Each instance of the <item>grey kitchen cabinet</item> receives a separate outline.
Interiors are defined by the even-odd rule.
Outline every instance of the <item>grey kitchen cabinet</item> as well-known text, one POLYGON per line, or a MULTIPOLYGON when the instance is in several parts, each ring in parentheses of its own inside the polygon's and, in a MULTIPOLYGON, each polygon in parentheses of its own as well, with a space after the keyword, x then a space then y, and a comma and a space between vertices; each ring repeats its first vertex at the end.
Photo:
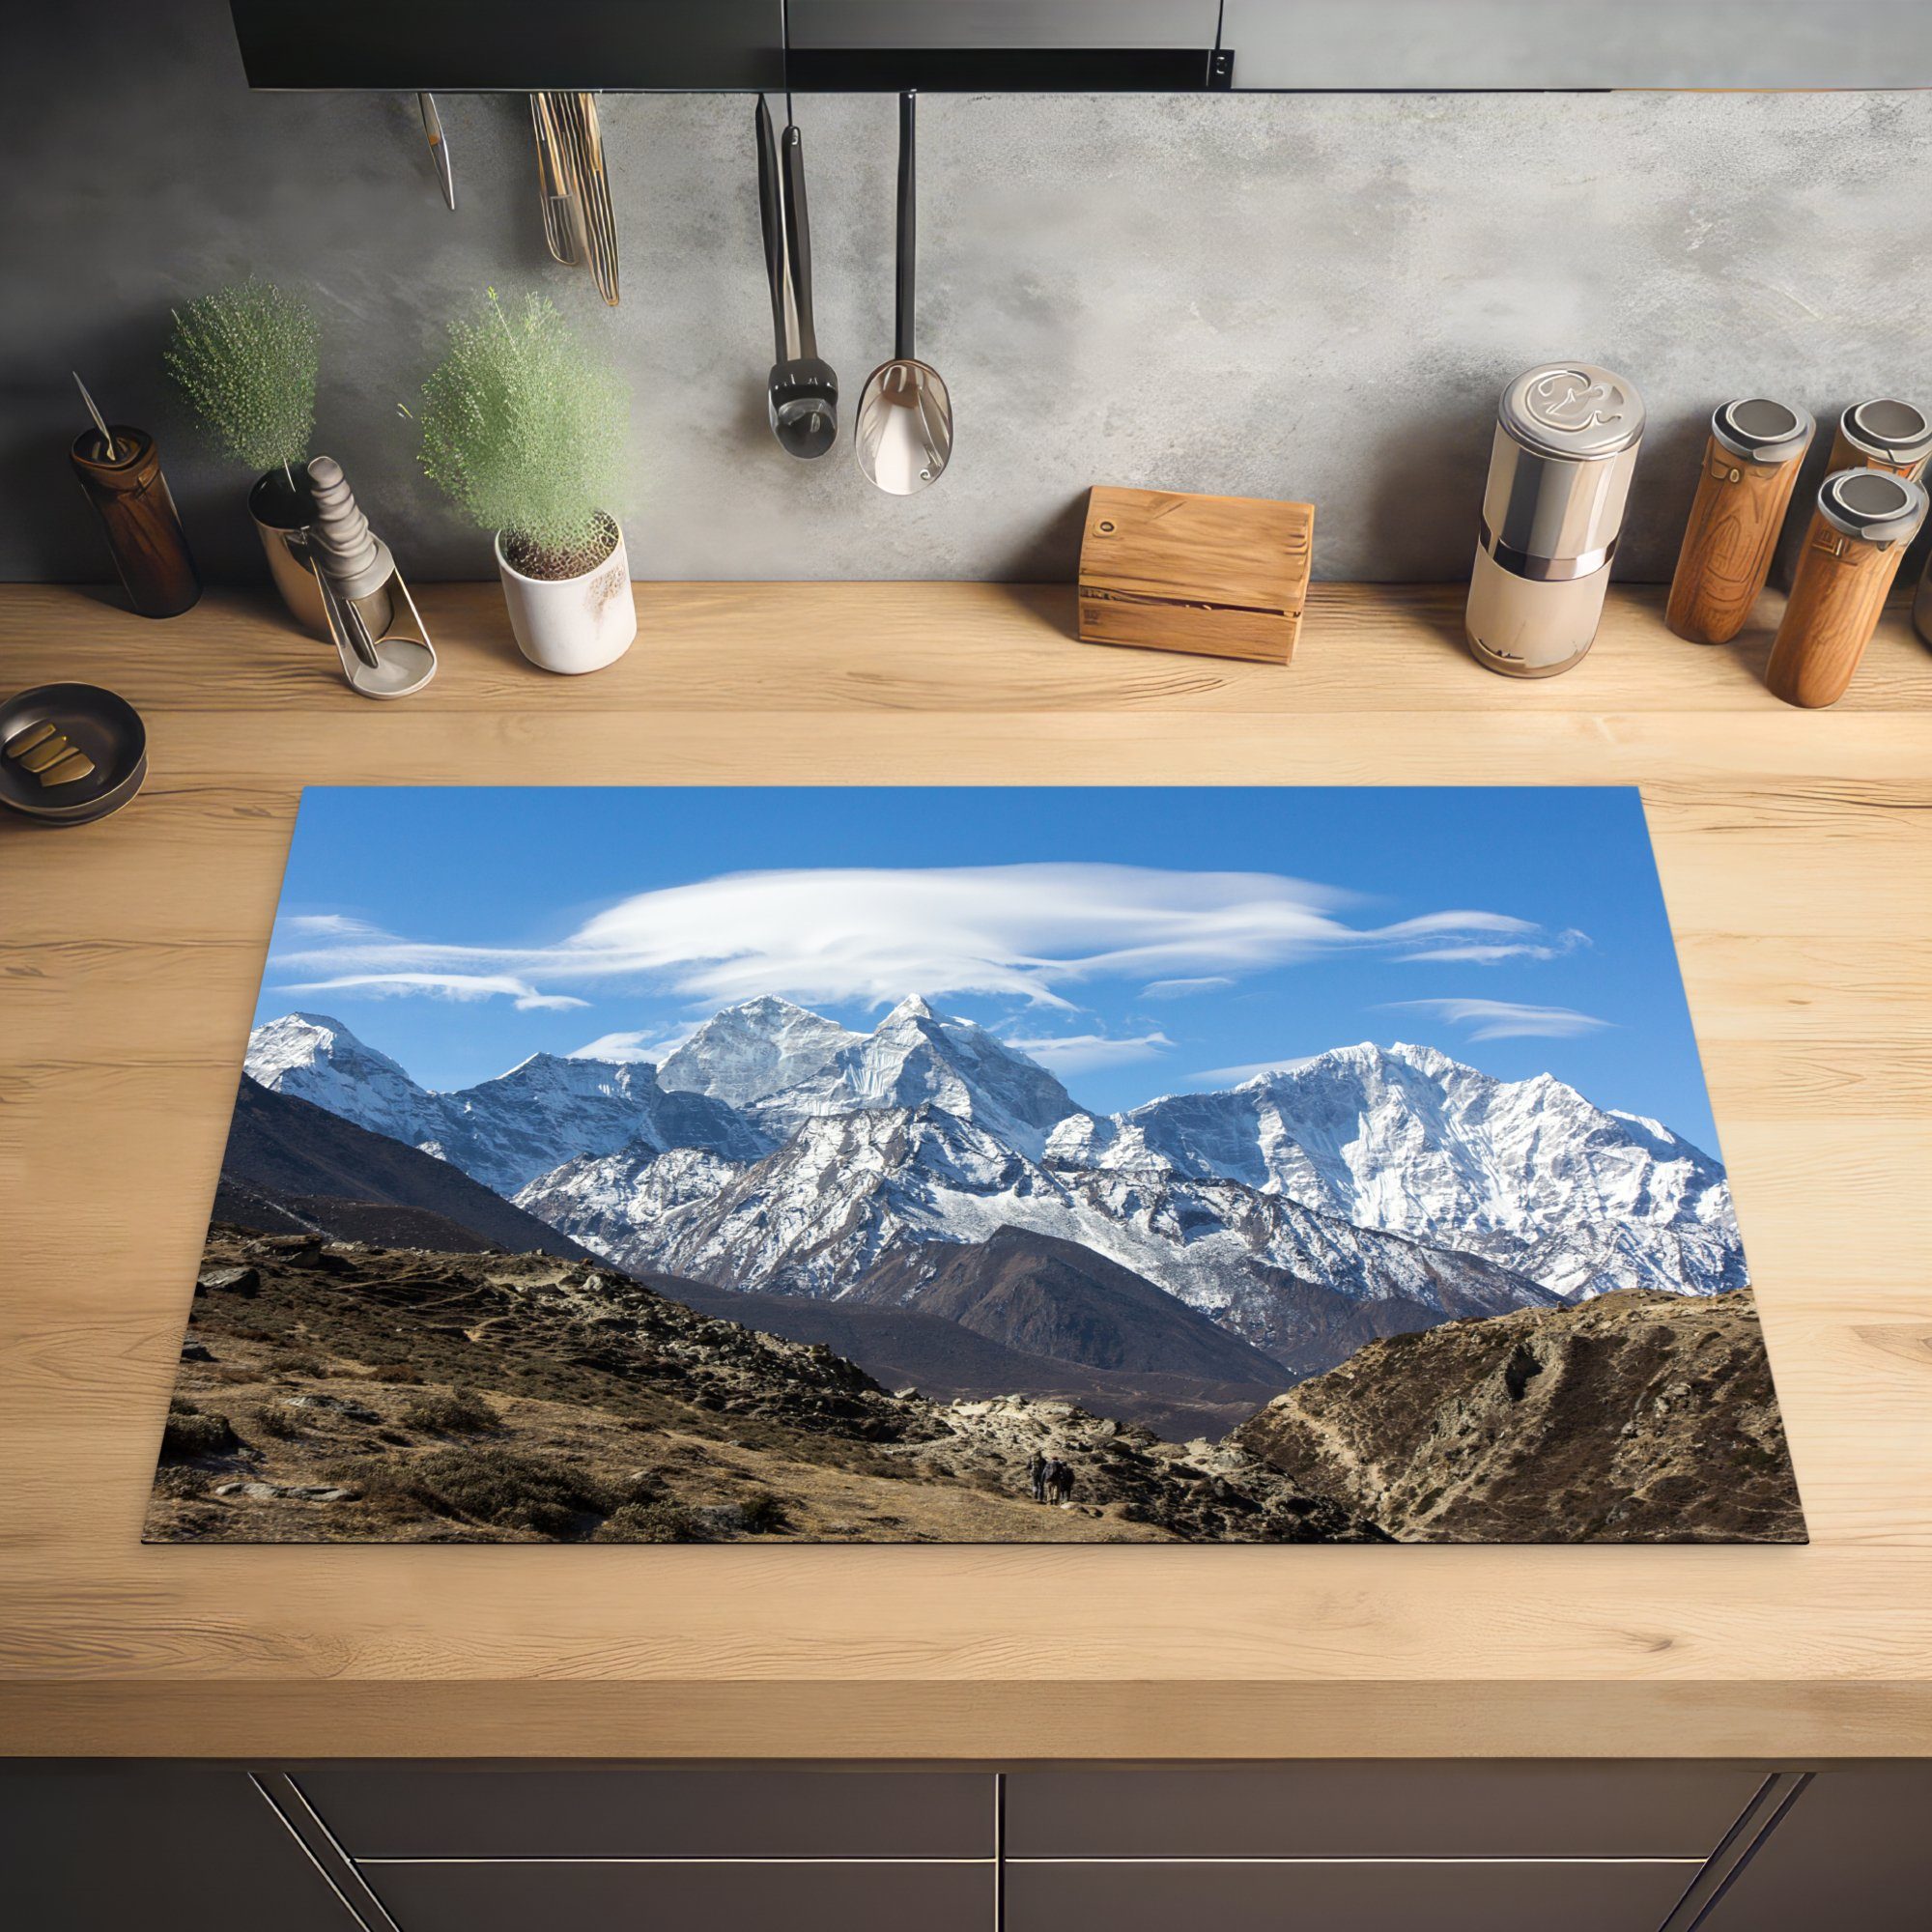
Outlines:
POLYGON ((504 1932, 553 1922, 580 1931, 853 1932, 914 1923, 923 1932, 1798 1932, 1840 1922, 1866 1932, 1919 1932, 1932 1921, 1932 1764, 1790 1770, 1709 1763, 1337 1761, 1217 1766, 995 1766, 369 1762, 240 1765, 0 1760, 0 1855, 10 1924, 57 1932, 504 1932))
POLYGON ((366 1867, 371 1888, 403 1932, 525 1932, 542 1924, 582 1932, 851 1932, 912 1925, 923 1932, 989 1932, 996 1922, 995 1876, 990 1861, 954 1865, 882 1862, 834 1863, 688 1863, 646 1860, 637 1862, 402 1864, 366 1867))
POLYGON ((0 1865, 8 1923, 32 1932, 358 1932, 328 1880, 281 1823, 243 1771, 220 1765, 0 1761, 0 1865))
POLYGON ((1817 4, 1815 0, 1224 0, 1220 44, 1231 52, 1233 89, 1460 90, 1652 88, 1897 88, 1932 85, 1932 7, 1919 0, 1873 0, 1858 6, 1817 4))
POLYGON ((1011 1864, 1007 1868, 1004 1932, 1067 1932, 1067 1928, 1105 1926, 1109 1932, 1656 1932, 1696 1872, 1696 1863, 1512 1861, 1200 1863, 1142 1861, 1011 1864))
POLYGON ((1732 1828, 1764 1780, 1758 1772, 1724 1765, 1604 1763, 1564 1765, 1344 1762, 1253 1767, 1130 1770, 1101 1767, 1016 1771, 1007 1778, 1005 1848, 1010 1859, 1266 1858, 1705 1859, 1732 1828))
POLYGON ((817 1771, 783 1768, 487 1767, 389 1764, 327 1766, 295 1772, 300 1790, 349 1855, 356 1859, 544 1858, 829 1859, 991 1859, 994 1849, 997 1792, 990 1774, 864 1769, 817 1771))
POLYGON ((1702 1921, 1698 1932, 1819 1932, 1838 1925, 1852 1932, 1924 1932, 1932 1923, 1932 1765, 1917 1762, 1823 1770, 1702 1921))

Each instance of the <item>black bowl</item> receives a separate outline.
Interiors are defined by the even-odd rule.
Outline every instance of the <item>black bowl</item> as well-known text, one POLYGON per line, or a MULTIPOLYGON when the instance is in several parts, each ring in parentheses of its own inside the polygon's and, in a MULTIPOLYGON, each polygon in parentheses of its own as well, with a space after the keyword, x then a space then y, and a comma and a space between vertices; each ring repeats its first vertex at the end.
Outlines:
POLYGON ((139 716, 128 702, 108 690, 81 683, 61 683, 33 688, 0 705, 0 801, 32 818, 47 824, 84 824, 105 816, 128 802, 138 791, 146 774, 146 730, 139 716), (43 722, 55 724, 92 762, 96 770, 84 778, 48 787, 4 752, 21 733, 43 722))

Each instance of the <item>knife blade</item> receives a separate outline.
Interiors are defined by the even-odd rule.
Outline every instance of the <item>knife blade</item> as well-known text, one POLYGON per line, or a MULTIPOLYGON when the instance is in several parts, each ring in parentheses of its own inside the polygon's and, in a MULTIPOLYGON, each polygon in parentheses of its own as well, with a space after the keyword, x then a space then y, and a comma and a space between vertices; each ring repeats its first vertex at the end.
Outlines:
POLYGON ((453 213, 457 205, 450 156, 433 93, 418 92, 417 100, 422 123, 442 195, 448 209, 453 213))
POLYGON ((540 92, 528 97, 537 150, 541 207, 547 246, 554 259, 565 266, 577 266, 582 261, 581 207, 565 168, 555 104, 562 97, 540 92))
POLYGON ((589 93, 558 96, 570 175, 576 189, 592 273, 607 305, 619 304, 619 271, 616 231, 595 97, 589 93))

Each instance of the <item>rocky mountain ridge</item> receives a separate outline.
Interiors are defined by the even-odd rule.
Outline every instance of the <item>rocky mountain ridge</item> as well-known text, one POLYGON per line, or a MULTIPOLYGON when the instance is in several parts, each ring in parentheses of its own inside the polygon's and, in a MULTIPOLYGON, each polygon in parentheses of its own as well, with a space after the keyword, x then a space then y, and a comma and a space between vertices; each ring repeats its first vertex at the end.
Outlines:
POLYGON ((1049 1142, 1049 1158, 1134 1173, 1166 1166, 1186 1176, 1225 1178, 1362 1226, 1487 1256, 1575 1300, 1627 1286, 1711 1294, 1745 1284, 1745 1264, 1727 1183, 1720 1164, 1658 1123, 1600 1108, 1549 1074, 1500 1082, 1428 1046, 1365 1044, 1332 1050, 1295 1066, 1263 1073, 1224 1092, 1165 1096, 1108 1120, 1069 1120, 1049 1142))
MULTIPOLYGON (((929 1243, 982 1243, 1010 1229, 1068 1240, 1151 1283, 1300 1374, 1340 1358, 1327 1344, 1308 1345, 1307 1304, 1402 1304, 1400 1327, 1548 1302, 1556 1298, 1499 1264, 1361 1229, 1229 1181, 1050 1168, 944 1110, 927 1106, 810 1118, 780 1151, 754 1163, 732 1163, 690 1151, 662 1157, 639 1148, 570 1163, 519 1192, 517 1206, 630 1270, 659 1270, 758 1292, 839 1298, 871 1271, 929 1243)), ((1339 1335, 1344 1353, 1361 1336, 1339 1335)))
POLYGON ((568 1159, 637 1144, 656 1150, 696 1146, 729 1157, 755 1158, 778 1144, 731 1106, 702 1094, 666 1091, 649 1063, 607 1062, 538 1053, 489 1081, 447 1093, 423 1089, 394 1061, 363 1044, 341 1022, 323 1015, 294 1012, 253 1031, 243 1067, 250 1077, 269 1091, 290 1094, 445 1160, 504 1196, 568 1159))
POLYGON ((1769 1364, 1749 1290, 1710 1298, 1637 1291, 1619 1291, 1577 1304, 1438 1327, 1370 1344, 1341 1366, 1276 1398, 1230 1438, 1306 1491, 1369 1518, 1403 1542, 1804 1542, 1804 1523, 1769 1364))
POLYGON ((1636 1286, 1705 1294, 1744 1285, 1744 1259, 1720 1166, 1660 1125, 1600 1109, 1551 1077, 1503 1083, 1426 1047, 1346 1047, 1219 1093, 1173 1095, 1112 1118, 1084 1111, 1053 1075, 980 1028, 908 998, 865 1035, 777 998, 724 1009, 656 1065, 535 1057, 498 1078, 454 1094, 430 1094, 331 1019, 293 1014, 256 1031, 247 1063, 254 1077, 445 1158, 583 1246, 636 1271, 661 1270, 738 1290, 826 1298, 935 1243, 976 1249, 1008 1229, 1076 1242, 1198 1311, 1300 1376, 1324 1370, 1370 1337, 1636 1286))

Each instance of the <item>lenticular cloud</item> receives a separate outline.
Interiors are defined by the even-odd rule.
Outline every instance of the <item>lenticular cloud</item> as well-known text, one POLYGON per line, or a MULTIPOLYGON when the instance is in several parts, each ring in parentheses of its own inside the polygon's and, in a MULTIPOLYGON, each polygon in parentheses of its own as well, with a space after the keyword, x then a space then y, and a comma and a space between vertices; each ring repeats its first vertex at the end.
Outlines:
POLYGON ((423 943, 389 934, 291 932, 275 962, 287 970, 404 980, 504 975, 542 988, 597 982, 646 984, 700 1001, 729 1003, 772 992, 804 1002, 891 1004, 915 987, 935 995, 1002 995, 1042 1007, 1069 1007, 1068 992, 1091 980, 1131 978, 1185 983, 1188 975, 1226 979, 1343 949, 1382 949, 1401 956, 1431 944, 1533 940, 1541 930, 1529 922, 1481 910, 1449 910, 1380 926, 1350 924, 1343 914, 1359 900, 1344 890, 1267 873, 1196 872, 1115 866, 1053 863, 942 868, 808 868, 736 873, 635 895, 606 909, 551 946, 423 943))

